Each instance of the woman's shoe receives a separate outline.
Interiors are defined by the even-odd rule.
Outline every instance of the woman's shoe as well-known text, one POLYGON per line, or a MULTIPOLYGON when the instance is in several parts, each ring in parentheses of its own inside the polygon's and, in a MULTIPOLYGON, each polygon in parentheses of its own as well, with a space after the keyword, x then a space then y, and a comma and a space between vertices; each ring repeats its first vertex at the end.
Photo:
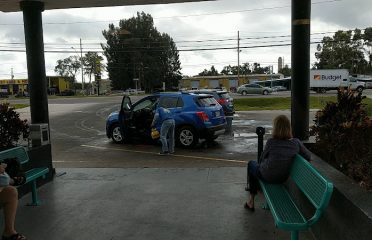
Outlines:
POLYGON ((245 202, 244 207, 246 209, 251 211, 252 212, 256 211, 255 210, 255 208, 254 207, 250 207, 247 202, 245 202))
POLYGON ((21 234, 17 233, 15 234, 14 234, 10 236, 6 237, 7 236, 2 236, 2 240, 27 240, 27 238, 21 234))

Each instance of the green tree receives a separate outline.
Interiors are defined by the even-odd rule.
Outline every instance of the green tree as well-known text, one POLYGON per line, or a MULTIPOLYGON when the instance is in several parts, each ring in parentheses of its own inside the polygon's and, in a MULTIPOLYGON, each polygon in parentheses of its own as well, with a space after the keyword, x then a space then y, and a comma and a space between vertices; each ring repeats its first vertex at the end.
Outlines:
POLYGON ((366 47, 366 53, 368 57, 368 67, 366 72, 370 74, 372 73, 372 27, 364 29, 364 33, 363 37, 366 47))
POLYGON ((288 67, 288 65, 285 65, 280 71, 279 69, 279 73, 283 74, 286 78, 287 77, 291 76, 291 68, 288 67))
POLYGON ((323 37, 322 44, 318 44, 317 48, 317 52, 315 54, 317 61, 314 65, 315 68, 320 69, 328 69, 337 68, 348 69, 352 73, 365 73, 368 63, 365 58, 365 44, 364 35, 360 29, 356 29, 353 31, 337 31, 333 37, 323 37))
POLYGON ((152 16, 143 12, 137 12, 137 16, 127 19, 121 20, 118 28, 111 24, 108 29, 103 31, 103 35, 106 40, 106 44, 101 44, 107 59, 107 68, 109 76, 112 82, 113 89, 123 89, 135 87, 134 79, 139 79, 138 86, 146 90, 146 92, 150 92, 162 86, 162 82, 165 82, 168 90, 178 86, 178 82, 182 77, 180 72, 181 68, 177 48, 173 40, 168 34, 159 32, 154 25, 152 16))
POLYGON ((224 75, 232 75, 232 69, 231 65, 227 65, 229 66, 224 66, 222 70, 221 69, 221 74, 224 75))
POLYGON ((210 70, 205 69, 197 75, 200 76, 215 76, 220 75, 216 69, 215 68, 213 64, 210 70))
MULTIPOLYGON (((222 72, 221 70, 221 74, 226 75, 237 75, 238 73, 238 67, 236 66, 227 65, 229 66, 224 66, 222 72)), ((244 75, 252 73, 251 72, 250 65, 247 61, 247 63, 242 63, 244 64, 240 65, 239 72, 240 75, 244 75)))
POLYGON ((14 147, 21 138, 26 139, 29 134, 29 126, 26 120, 21 120, 19 116, 20 115, 14 108, 9 106, 9 103, 0 103, 0 151, 2 151, 14 147))
POLYGON ((254 62, 256 63, 253 63, 252 69, 252 73, 255 74, 268 74, 270 73, 270 69, 269 65, 268 67, 261 67, 260 63, 254 62))
POLYGON ((57 64, 55 67, 54 71, 63 77, 71 77, 72 81, 71 83, 74 85, 75 91, 76 93, 76 87, 75 85, 76 79, 75 77, 78 71, 80 71, 81 67, 81 62, 78 56, 71 56, 70 57, 63 59, 57 60, 57 64))
POLYGON ((105 66, 102 62, 103 62, 103 57, 99 55, 95 52, 89 52, 85 54, 83 58, 84 70, 84 74, 87 74, 89 77, 89 88, 91 88, 91 85, 92 75, 95 76, 100 76, 105 66))

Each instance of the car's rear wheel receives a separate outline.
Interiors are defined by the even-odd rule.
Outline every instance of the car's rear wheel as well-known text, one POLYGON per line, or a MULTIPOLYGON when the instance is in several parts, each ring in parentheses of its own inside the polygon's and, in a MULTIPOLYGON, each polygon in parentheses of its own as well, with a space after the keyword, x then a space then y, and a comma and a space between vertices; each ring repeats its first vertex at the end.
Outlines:
POLYGON ((123 137, 121 133, 121 130, 119 124, 115 124, 111 129, 111 137, 114 143, 122 143, 123 141, 123 137))
POLYGON ((268 91, 266 90, 264 90, 263 93, 263 95, 268 95, 268 91))
POLYGON ((196 145, 199 139, 194 128, 189 126, 182 126, 177 132, 177 144, 178 144, 182 147, 186 148, 190 148, 196 145))

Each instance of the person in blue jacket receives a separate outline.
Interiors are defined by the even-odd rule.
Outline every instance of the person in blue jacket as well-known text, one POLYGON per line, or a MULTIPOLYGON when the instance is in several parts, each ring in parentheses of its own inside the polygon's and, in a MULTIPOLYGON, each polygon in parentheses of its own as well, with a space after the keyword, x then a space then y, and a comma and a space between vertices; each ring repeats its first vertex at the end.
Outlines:
POLYGON ((158 125, 159 126, 161 126, 160 129, 160 140, 162 144, 162 151, 158 154, 163 155, 173 154, 174 152, 175 138, 174 139, 175 131, 175 121, 173 117, 171 112, 167 109, 163 107, 159 106, 156 110, 151 126, 156 128, 159 129, 158 125))

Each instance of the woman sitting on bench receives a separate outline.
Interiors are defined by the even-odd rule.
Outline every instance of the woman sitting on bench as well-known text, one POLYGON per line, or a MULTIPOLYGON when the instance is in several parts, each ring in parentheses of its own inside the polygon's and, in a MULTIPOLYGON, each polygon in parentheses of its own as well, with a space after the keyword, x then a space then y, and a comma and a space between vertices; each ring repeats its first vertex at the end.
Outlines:
POLYGON ((306 148, 300 140, 292 137, 291 125, 289 119, 284 115, 279 115, 274 119, 272 137, 267 142, 259 160, 259 162, 255 161, 250 161, 248 164, 248 168, 249 188, 250 196, 247 202, 246 201, 243 207, 251 211, 254 211, 254 200, 259 187, 258 178, 269 183, 282 183, 286 181, 289 175, 292 162, 295 155, 298 154, 302 155, 306 160, 310 161, 311 155, 310 151, 306 148))
MULTIPOLYGON (((8 179, 7 184, 3 184, 0 188, 0 205, 2 206, 4 214, 4 230, 2 236, 2 240, 26 240, 26 237, 16 232, 14 226, 16 214, 18 203, 18 193, 17 189, 13 186, 8 186, 10 179, 8 179)), ((0 174, 5 174, 5 168, 3 164, 0 164, 0 174)))

